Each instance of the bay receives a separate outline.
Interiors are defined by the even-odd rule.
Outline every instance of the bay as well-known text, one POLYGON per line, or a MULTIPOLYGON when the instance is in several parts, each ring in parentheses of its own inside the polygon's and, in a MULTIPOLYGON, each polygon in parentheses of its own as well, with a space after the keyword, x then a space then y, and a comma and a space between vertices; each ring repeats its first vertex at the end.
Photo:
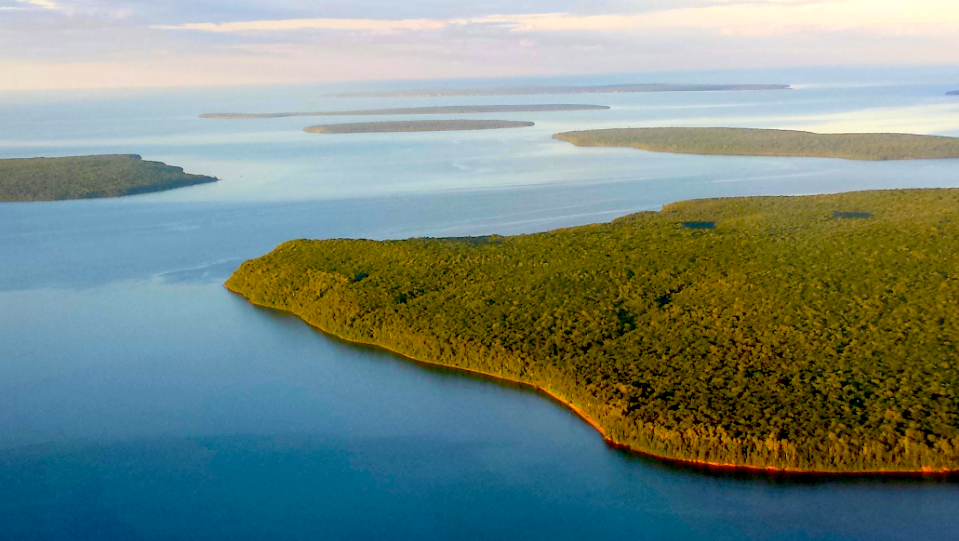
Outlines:
MULTIPOLYGON (((959 485, 941 481, 790 479, 712 475, 668 466, 607 448, 598 434, 568 410, 531 391, 409 362, 384 352, 340 343, 285 315, 256 308, 223 289, 222 283, 240 263, 292 238, 392 238, 526 233, 602 221, 686 198, 823 193, 875 188, 959 187, 959 160, 871 163, 836 160, 683 156, 620 149, 581 149, 549 138, 555 132, 602 127, 708 125, 849 131, 902 131, 959 135, 959 104, 944 97, 951 71, 898 70, 656 74, 655 82, 790 82, 796 89, 782 92, 645 94, 417 99, 333 99, 340 86, 0 95, 0 157, 53 156, 118 152, 135 153, 223 179, 215 184, 120 199, 0 205, 0 539, 316 539, 414 538, 419 539, 586 538, 625 535, 648 539, 880 539, 953 538, 959 534, 959 485), (533 128, 480 132, 326 136, 303 133, 304 119, 204 120, 198 114, 223 110, 254 112, 473 104, 559 102, 610 105, 612 110, 475 116, 537 122, 533 128)), ((626 78, 556 78, 550 84, 612 84, 626 78)), ((462 84, 501 86, 503 81, 475 81, 462 84)), ((367 85, 371 91, 412 84, 367 85)))

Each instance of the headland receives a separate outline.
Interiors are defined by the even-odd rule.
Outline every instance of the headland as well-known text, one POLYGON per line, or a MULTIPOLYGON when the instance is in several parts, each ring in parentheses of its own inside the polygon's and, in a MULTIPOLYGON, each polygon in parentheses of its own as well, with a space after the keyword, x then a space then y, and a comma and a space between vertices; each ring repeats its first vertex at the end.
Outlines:
POLYGON ((182 168, 154 161, 144 161, 138 154, 125 155, 99 155, 70 157, 7 159, 0 160, 0 201, 45 201, 115 197, 167 190, 217 181, 215 177, 185 173, 182 168))
POLYGON ((449 239, 290 241, 263 257, 244 263, 225 284, 255 304, 292 312, 314 326, 346 340, 379 346, 418 360, 532 385, 567 404, 595 426, 611 444, 672 461, 766 472, 927 474, 959 471, 959 304, 959 189, 860 192, 825 196, 736 198, 680 202, 606 223, 522 236, 449 239), (710 228, 684 227, 709 222, 710 228))

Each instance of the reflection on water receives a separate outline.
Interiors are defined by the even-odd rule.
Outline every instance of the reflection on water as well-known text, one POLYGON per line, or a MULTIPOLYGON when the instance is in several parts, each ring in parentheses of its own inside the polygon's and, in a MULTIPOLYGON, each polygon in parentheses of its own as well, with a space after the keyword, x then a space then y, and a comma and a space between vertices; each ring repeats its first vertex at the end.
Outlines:
MULTIPOLYGON (((613 106, 612 110, 536 114, 537 126, 524 133, 408 134, 325 138, 302 133, 302 118, 220 122, 195 118, 211 110, 361 109, 396 105, 390 100, 333 100, 307 88, 117 96, 112 101, 25 98, 0 107, 0 156, 135 152, 225 179, 218 184, 115 200, 0 205, 0 539, 314 539, 415 538, 419 539, 588 538, 623 535, 647 539, 945 539, 959 537, 959 484, 939 478, 913 480, 746 477, 669 465, 613 450, 575 414, 531 390, 404 360, 374 348, 350 346, 326 337, 290 316, 255 308, 220 285, 239 263, 291 238, 449 236, 523 233, 605 220, 686 198, 765 194, 797 194, 898 187, 959 186, 959 161, 865 163, 834 160, 677 156, 620 149, 579 149, 549 138, 556 131, 605 126, 716 123, 780 127, 779 122, 901 122, 945 132, 959 129, 953 114, 939 105, 940 84, 842 86, 823 81, 785 93, 592 95, 588 101, 613 106)), ((556 101, 554 96, 471 98, 472 103, 536 103, 556 101)), ((452 100, 404 100, 403 106, 454 104, 452 100)))

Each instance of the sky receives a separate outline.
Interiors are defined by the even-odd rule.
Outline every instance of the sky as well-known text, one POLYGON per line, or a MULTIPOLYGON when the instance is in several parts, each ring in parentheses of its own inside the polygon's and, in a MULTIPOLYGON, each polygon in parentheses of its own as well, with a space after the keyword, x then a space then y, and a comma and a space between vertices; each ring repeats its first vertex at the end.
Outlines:
POLYGON ((0 0, 0 91, 66 89, 271 84, 371 80, 503 77, 824 66, 959 65, 959 0, 351 0, 0 0))

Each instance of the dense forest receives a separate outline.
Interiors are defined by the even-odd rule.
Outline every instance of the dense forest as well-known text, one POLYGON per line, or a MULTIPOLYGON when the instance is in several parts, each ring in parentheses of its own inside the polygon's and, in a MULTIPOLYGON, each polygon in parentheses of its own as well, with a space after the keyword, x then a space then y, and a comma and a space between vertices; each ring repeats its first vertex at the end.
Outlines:
POLYGON ((770 156, 837 158, 855 160, 898 160, 959 158, 959 138, 922 135, 873 133, 845 134, 820 134, 799 131, 737 128, 631 128, 578 131, 555 134, 554 138, 581 146, 604 147, 631 147, 649 151, 691 154, 716 155, 770 156))
POLYGON ((153 161, 144 161, 139 155, 97 155, 76 157, 50 158, 0 159, 0 201, 43 201, 113 197, 159 191, 216 181, 215 177, 187 174, 181 168, 153 161))
POLYGON ((259 305, 287 310, 322 329, 349 340, 379 345, 419 360, 478 371, 538 386, 581 410, 600 426, 609 440, 663 458, 775 469, 833 472, 959 470, 959 189, 927 189, 796 197, 760 197, 686 201, 601 224, 512 237, 420 238, 400 241, 332 240, 287 242, 263 257, 244 263, 225 285, 259 305))

